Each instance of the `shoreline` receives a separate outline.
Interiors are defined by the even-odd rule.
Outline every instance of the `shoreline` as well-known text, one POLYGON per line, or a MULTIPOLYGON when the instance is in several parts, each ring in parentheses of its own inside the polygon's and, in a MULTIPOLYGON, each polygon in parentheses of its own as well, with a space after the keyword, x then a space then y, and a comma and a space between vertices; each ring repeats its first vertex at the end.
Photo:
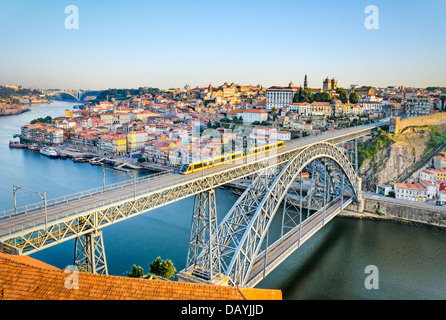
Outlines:
POLYGON ((22 109, 18 111, 11 113, 0 113, 0 116, 3 117, 18 115, 23 114, 23 113, 31 111, 31 109, 27 107, 27 108, 22 109))
POLYGON ((419 226, 423 226, 430 227, 442 230, 446 230, 446 227, 441 226, 422 222, 397 218, 384 215, 378 215, 374 213, 367 212, 359 213, 348 209, 344 209, 344 210, 337 214, 337 217, 346 218, 365 220, 382 221, 386 221, 400 224, 404 225, 419 226))

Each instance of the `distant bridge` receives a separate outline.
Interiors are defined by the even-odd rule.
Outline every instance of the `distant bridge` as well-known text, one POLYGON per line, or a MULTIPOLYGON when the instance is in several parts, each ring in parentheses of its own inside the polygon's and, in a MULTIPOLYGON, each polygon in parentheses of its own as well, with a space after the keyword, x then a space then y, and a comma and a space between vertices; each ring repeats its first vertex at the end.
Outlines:
POLYGON ((81 101, 84 95, 84 91, 80 90, 74 91, 64 91, 60 90, 62 91, 55 91, 51 92, 50 96, 57 96, 62 99, 62 95, 64 94, 69 96, 73 98, 76 101, 81 101))

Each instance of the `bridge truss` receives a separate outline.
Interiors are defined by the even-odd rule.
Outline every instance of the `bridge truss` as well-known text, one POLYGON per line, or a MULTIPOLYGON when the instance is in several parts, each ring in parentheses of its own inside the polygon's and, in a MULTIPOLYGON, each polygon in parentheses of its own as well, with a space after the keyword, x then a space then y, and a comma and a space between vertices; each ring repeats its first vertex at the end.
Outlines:
MULTIPOLYGON (((268 229, 281 204, 283 203, 281 238, 289 237, 288 232, 294 231, 299 233, 298 243, 300 239, 303 213, 303 181, 301 173, 305 170, 311 173, 311 182, 307 188, 305 199, 307 206, 306 214, 309 219, 313 209, 317 210, 315 215, 320 215, 324 225, 327 210, 336 203, 341 209, 353 200, 357 202, 361 200, 360 180, 352 163, 355 163, 355 152, 351 152, 351 144, 338 147, 329 143, 318 143, 309 146, 296 154, 287 163, 277 163, 262 170, 257 173, 252 183, 240 197, 217 227, 215 218, 202 229, 203 234, 207 234, 207 242, 204 244, 202 234, 196 232, 197 228, 193 228, 189 245, 189 253, 194 252, 195 259, 188 259, 186 267, 183 274, 213 282, 216 275, 223 275, 229 280, 229 284, 236 286, 252 285, 250 274, 254 265, 259 259, 259 254, 263 243, 268 237, 268 229), (296 180, 300 183, 297 192, 298 197, 292 201, 287 195, 292 185, 296 180), (344 195, 349 195, 349 200, 344 201, 344 195)), ((198 216, 195 211, 192 225, 198 225, 198 216)), ((264 272, 266 265, 266 253, 269 247, 266 242, 266 248, 261 255, 265 255, 264 272)), ((210 216, 207 212, 204 208, 201 215, 210 216)))
MULTIPOLYGON (((370 133, 376 127, 370 126, 325 139, 326 142, 317 142, 300 147, 298 142, 276 154, 253 159, 245 163, 236 163, 223 169, 207 171, 190 177, 168 174, 152 179, 148 179, 114 189, 103 191, 43 207, 36 205, 30 210, 2 216, 0 228, 0 251, 10 253, 27 255, 71 239, 76 239, 75 264, 87 270, 98 273, 108 273, 102 236, 98 231, 102 228, 193 195, 197 197, 192 224, 186 271, 199 278, 207 280, 223 275, 230 279, 232 285, 246 284, 253 265, 258 258, 260 247, 266 236, 270 224, 281 202, 287 203, 286 193, 291 184, 304 169, 311 172, 320 180, 323 174, 330 177, 325 188, 315 182, 307 201, 311 208, 320 208, 324 201, 326 210, 331 203, 329 193, 339 195, 340 189, 350 193, 355 201, 360 201, 360 184, 352 165, 355 159, 351 158, 354 143, 347 148, 334 147, 370 133), (217 225, 214 188, 248 176, 254 176, 253 182, 222 221, 217 225)), ((282 227, 283 233, 294 228, 287 223, 291 214, 287 211, 287 218, 282 227)), ((300 220, 302 215, 300 206, 300 220)))

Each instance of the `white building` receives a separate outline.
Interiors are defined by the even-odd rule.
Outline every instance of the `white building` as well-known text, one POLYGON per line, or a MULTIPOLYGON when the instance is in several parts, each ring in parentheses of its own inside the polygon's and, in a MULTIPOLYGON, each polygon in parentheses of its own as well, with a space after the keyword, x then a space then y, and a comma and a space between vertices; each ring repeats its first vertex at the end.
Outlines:
POLYGON ((430 182, 433 183, 436 181, 436 173, 430 170, 425 169, 420 172, 420 177, 419 175, 420 181, 425 180, 430 182))
POLYGON ((426 191, 427 191, 425 187, 419 183, 395 183, 394 186, 395 198, 398 199, 412 201, 426 201, 427 199, 426 191))
POLYGON ((279 109, 283 107, 288 106, 293 102, 294 95, 299 89, 299 87, 294 87, 291 81, 288 87, 273 86, 267 89, 266 92, 266 109, 270 110, 274 108, 279 109))
POLYGON ((406 115, 409 117, 413 117, 427 115, 433 113, 433 103, 431 98, 427 97, 418 97, 416 98, 408 98, 406 104, 406 115))
POLYGON ((289 109, 291 112, 295 112, 299 113, 300 116, 304 116, 307 117, 311 116, 312 112, 311 104, 309 103, 292 103, 289 105, 289 109))
POLYGON ((429 181, 425 180, 421 180, 420 183, 422 186, 426 188, 426 194, 427 200, 435 199, 437 196, 437 185, 429 181))
POLYGON ((252 123, 256 121, 260 122, 265 121, 267 121, 268 117, 268 113, 266 111, 258 109, 248 109, 250 110, 245 110, 241 113, 240 113, 242 117, 244 123, 252 123))
POLYGON ((378 112, 382 112, 383 108, 383 106, 382 102, 376 101, 365 101, 357 103, 362 106, 363 113, 369 113, 378 112))
POLYGON ((250 138, 255 140, 258 142, 256 143, 265 144, 270 143, 278 141, 287 141, 291 140, 291 132, 287 131, 280 131, 272 128, 254 127, 252 133, 250 134, 250 138))

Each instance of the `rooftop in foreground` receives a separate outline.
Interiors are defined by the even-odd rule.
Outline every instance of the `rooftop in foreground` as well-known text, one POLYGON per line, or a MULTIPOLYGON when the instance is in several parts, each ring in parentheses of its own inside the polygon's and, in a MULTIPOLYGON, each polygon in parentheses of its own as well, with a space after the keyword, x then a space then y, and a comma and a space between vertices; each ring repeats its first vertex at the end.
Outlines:
POLYGON ((169 281, 140 279, 127 277, 99 275, 81 272, 77 273, 78 281, 74 282, 69 281, 75 275, 27 256, 11 255, 0 253, 0 299, 11 300, 282 300, 282 294, 280 290, 241 288, 226 286, 220 286, 169 281))

